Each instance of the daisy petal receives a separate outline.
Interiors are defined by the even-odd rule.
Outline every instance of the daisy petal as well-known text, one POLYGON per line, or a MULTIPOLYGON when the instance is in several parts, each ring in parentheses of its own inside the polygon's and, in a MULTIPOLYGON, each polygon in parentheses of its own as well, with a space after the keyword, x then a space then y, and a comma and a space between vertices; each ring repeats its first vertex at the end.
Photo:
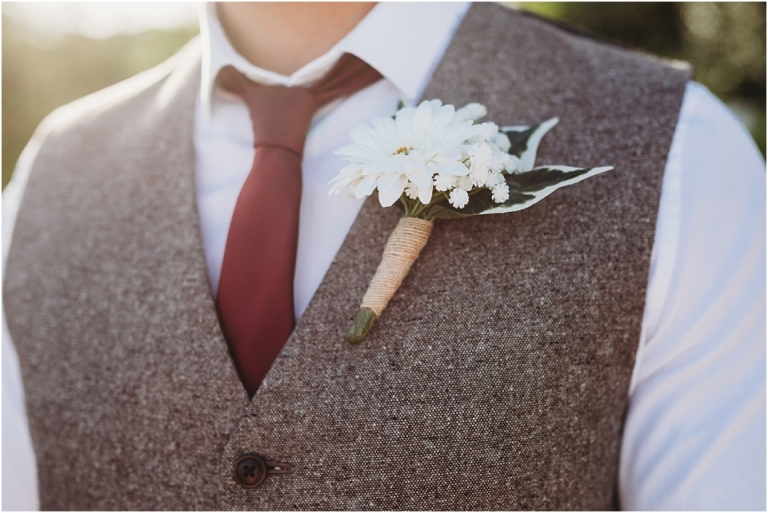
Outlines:
POLYGON ((426 187, 418 187, 418 197, 421 202, 426 205, 431 201, 432 197, 432 191, 433 187, 431 179, 429 183, 426 187))
POLYGON ((408 181, 405 175, 400 175, 398 179, 394 185, 386 191, 379 190, 379 198, 380 204, 384 207, 392 206, 401 196, 406 186, 408 181))
POLYGON ((458 176, 463 176, 469 173, 469 169, 461 162, 454 161, 452 162, 443 162, 437 163, 437 173, 458 176))
POLYGON ((400 177, 405 175, 397 173, 393 174, 388 174, 383 176, 379 176, 377 187, 380 192, 385 192, 392 188, 398 181, 400 177))
POLYGON ((376 187, 376 183, 377 175, 368 175, 363 178, 358 185, 355 191, 355 196, 359 199, 365 196, 369 196, 373 192, 376 187))

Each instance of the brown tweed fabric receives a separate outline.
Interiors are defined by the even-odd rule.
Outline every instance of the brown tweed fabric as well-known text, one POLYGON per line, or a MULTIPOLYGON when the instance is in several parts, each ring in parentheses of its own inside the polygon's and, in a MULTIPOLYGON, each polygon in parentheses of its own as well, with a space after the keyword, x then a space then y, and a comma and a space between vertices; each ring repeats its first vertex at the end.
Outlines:
POLYGON ((351 348, 343 339, 399 213, 368 201, 291 338, 250 405, 237 379, 218 327, 206 277, 194 202, 191 115, 197 68, 194 54, 122 92, 51 130, 36 161, 19 217, 6 275, 6 312, 22 365, 32 433, 38 459, 43 508, 189 509, 610 509, 613 505, 621 427, 638 338, 662 174, 689 70, 568 34, 539 20, 492 4, 472 6, 423 96, 457 104, 478 100, 489 107, 489 118, 502 124, 530 124, 558 115, 562 121, 542 143, 538 162, 613 166, 617 169, 561 191, 523 212, 436 224, 428 245, 363 345, 351 348), (292 474, 272 476, 257 489, 241 489, 231 477, 239 455, 252 451, 293 464, 292 474))
POLYGON ((199 80, 199 50, 191 46, 171 63, 67 108, 49 121, 47 135, 34 165, 17 221, 6 274, 4 302, 9 329, 19 353, 32 438, 38 464, 39 489, 42 509, 216 509, 219 457, 249 399, 237 377, 219 327, 204 260, 194 197, 193 107, 199 80))

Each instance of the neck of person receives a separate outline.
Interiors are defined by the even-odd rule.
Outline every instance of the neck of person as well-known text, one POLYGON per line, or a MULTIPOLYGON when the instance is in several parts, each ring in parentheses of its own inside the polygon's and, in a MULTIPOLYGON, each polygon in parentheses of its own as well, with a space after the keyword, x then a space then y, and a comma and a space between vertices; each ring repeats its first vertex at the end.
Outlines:
POLYGON ((230 42, 239 53, 255 66, 284 75, 290 75, 308 63, 324 54, 349 33, 373 8, 376 3, 360 2, 309 2, 305 3, 283 2, 227 2, 216 4, 217 15, 230 42))

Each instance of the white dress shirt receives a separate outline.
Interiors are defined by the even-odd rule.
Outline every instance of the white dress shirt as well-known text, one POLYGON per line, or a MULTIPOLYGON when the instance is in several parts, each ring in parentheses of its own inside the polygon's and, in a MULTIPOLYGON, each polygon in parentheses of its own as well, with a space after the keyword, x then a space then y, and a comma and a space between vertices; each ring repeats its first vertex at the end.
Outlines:
MULTIPOLYGON (((629 394, 630 404, 621 450, 619 487, 623 509, 765 509, 765 164, 749 135, 731 113, 700 84, 688 84, 664 176, 641 333, 629 394)), ((213 81, 222 66, 232 65, 257 82, 305 86, 323 75, 344 51, 356 55, 381 72, 385 80, 323 108, 313 120, 305 147, 297 267, 294 285, 296 316, 301 316, 352 225, 363 202, 350 195, 328 196, 328 183, 345 164, 332 151, 349 143, 348 132, 356 125, 393 112, 400 98, 411 104, 418 99, 468 7, 457 3, 381 3, 350 33, 330 51, 288 77, 253 66, 231 47, 210 4, 201 13, 203 56, 201 91, 196 105, 195 130, 197 198, 207 266, 215 294, 231 217, 239 191, 250 169, 254 153, 249 113, 243 101, 216 88, 213 81)), ((34 456, 28 430, 17 357, 3 320, 3 509, 34 509, 38 507, 34 456)), ((3 195, 3 270, 24 185, 39 142, 33 138, 19 160, 14 178, 3 195)))

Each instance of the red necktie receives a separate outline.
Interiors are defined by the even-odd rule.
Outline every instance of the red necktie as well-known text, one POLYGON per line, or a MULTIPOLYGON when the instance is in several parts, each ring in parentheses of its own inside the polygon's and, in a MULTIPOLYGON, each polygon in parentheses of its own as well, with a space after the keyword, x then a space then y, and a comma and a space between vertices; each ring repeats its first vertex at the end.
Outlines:
POLYGON ((294 328, 293 282, 297 247, 301 193, 301 164, 306 135, 315 112, 322 106, 339 97, 350 94, 379 80, 381 75, 361 60, 349 54, 344 54, 330 71, 311 88, 260 85, 250 81, 232 67, 222 69, 217 79, 223 88, 242 97, 248 106, 253 124, 255 155, 252 167, 237 200, 226 243, 217 296, 217 305, 221 324, 242 381, 249 395, 253 396, 294 328))

